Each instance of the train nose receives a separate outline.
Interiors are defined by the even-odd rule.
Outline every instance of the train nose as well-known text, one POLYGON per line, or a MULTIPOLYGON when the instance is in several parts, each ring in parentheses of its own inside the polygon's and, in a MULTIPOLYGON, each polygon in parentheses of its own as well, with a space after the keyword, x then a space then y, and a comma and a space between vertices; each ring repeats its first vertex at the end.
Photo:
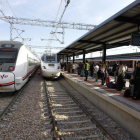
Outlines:
POLYGON ((0 92, 4 92, 15 91, 15 79, 14 81, 15 77, 14 79, 14 74, 9 72, 0 72, 0 92))

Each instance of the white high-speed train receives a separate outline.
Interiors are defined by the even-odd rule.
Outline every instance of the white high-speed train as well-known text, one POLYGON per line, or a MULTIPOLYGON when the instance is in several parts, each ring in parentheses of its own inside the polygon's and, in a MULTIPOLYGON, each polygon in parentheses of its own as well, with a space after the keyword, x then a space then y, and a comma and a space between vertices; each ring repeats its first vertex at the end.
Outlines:
POLYGON ((59 77, 61 73, 60 62, 57 56, 57 54, 46 53, 48 54, 43 54, 41 58, 41 72, 44 77, 53 78, 57 78, 59 77))
POLYGON ((25 47, 21 42, 13 41, 0 41, 0 92, 12 92, 21 89, 21 88, 28 80, 31 75, 32 77, 32 75, 39 66, 40 64, 40 60, 25 47))

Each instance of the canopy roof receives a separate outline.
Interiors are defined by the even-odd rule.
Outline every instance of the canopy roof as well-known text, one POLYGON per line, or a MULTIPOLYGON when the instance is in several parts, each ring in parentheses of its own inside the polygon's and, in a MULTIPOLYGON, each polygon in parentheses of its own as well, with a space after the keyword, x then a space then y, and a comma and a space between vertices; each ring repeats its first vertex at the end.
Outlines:
POLYGON ((104 50, 103 49, 103 45, 106 44, 106 49, 109 49, 117 47, 126 46, 130 44, 131 38, 131 33, 138 33, 140 22, 140 0, 137 0, 126 7, 108 19, 90 31, 75 41, 69 45, 64 49, 59 52, 58 51, 58 55, 65 55, 72 56, 74 52, 75 54, 76 55, 83 54, 83 49, 87 53, 104 50))

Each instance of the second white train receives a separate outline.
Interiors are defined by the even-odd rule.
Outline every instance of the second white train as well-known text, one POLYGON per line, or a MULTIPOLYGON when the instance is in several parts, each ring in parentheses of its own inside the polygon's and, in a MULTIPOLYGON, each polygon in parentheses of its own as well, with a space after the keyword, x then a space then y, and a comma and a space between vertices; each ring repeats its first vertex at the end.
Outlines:
POLYGON ((41 70, 42 76, 50 78, 58 78, 60 76, 61 72, 60 62, 58 56, 57 58, 57 54, 56 54, 46 53, 48 54, 43 54, 41 58, 41 70))

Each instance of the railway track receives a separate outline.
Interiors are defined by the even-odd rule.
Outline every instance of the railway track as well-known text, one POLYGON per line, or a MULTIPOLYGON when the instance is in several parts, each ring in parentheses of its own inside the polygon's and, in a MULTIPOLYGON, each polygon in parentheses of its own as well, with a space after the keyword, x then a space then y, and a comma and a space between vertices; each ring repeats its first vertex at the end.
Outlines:
POLYGON ((59 82, 48 82, 44 81, 45 92, 47 93, 47 97, 48 101, 49 109, 51 113, 52 122, 54 134, 54 137, 58 140, 64 140, 83 139, 103 140, 109 140, 107 139, 113 140, 117 139, 115 137, 116 133, 112 131, 109 131, 106 127, 108 126, 104 126, 101 122, 100 119, 96 119, 73 95, 59 82))
POLYGON ((58 140, 77 140, 75 139, 86 140, 88 139, 93 140, 136 140, 127 130, 123 128, 115 122, 100 110, 92 104, 84 97, 69 85, 64 79, 61 79, 57 81, 44 81, 44 86, 47 100, 48 108, 48 112, 50 112, 50 115, 52 126, 53 137, 58 140))
POLYGON ((78 139, 83 140, 113 140, 111 139, 120 140, 136 140, 127 133, 123 133, 123 129, 118 126, 106 116, 102 113, 98 111, 90 104, 88 102, 81 94, 78 95, 74 89, 63 79, 55 81, 42 81, 41 78, 37 76, 33 79, 37 82, 35 83, 32 81, 30 85, 23 91, 25 89, 22 89, 21 93, 16 96, 10 104, 7 108, 2 116, 0 124, 1 132, 0 130, 0 135, 2 135, 2 140, 6 137, 8 140, 12 137, 22 139, 38 139, 45 140, 43 139, 52 140, 74 140, 78 139), (13 131, 7 134, 8 130, 13 131), (38 85, 38 81, 37 83, 38 77, 40 81, 38 85), (26 93, 22 95, 22 91, 26 93))
POLYGON ((23 90, 24 90, 27 85, 27 82, 22 89, 18 91, 16 91, 15 95, 12 100, 11 100, 7 106, 7 107, 4 108, 2 112, 1 110, 0 117, 0 121, 2 121, 4 117, 8 112, 8 111, 13 110, 14 110, 14 105, 15 107, 18 103, 18 100, 20 96, 21 95, 23 90))

